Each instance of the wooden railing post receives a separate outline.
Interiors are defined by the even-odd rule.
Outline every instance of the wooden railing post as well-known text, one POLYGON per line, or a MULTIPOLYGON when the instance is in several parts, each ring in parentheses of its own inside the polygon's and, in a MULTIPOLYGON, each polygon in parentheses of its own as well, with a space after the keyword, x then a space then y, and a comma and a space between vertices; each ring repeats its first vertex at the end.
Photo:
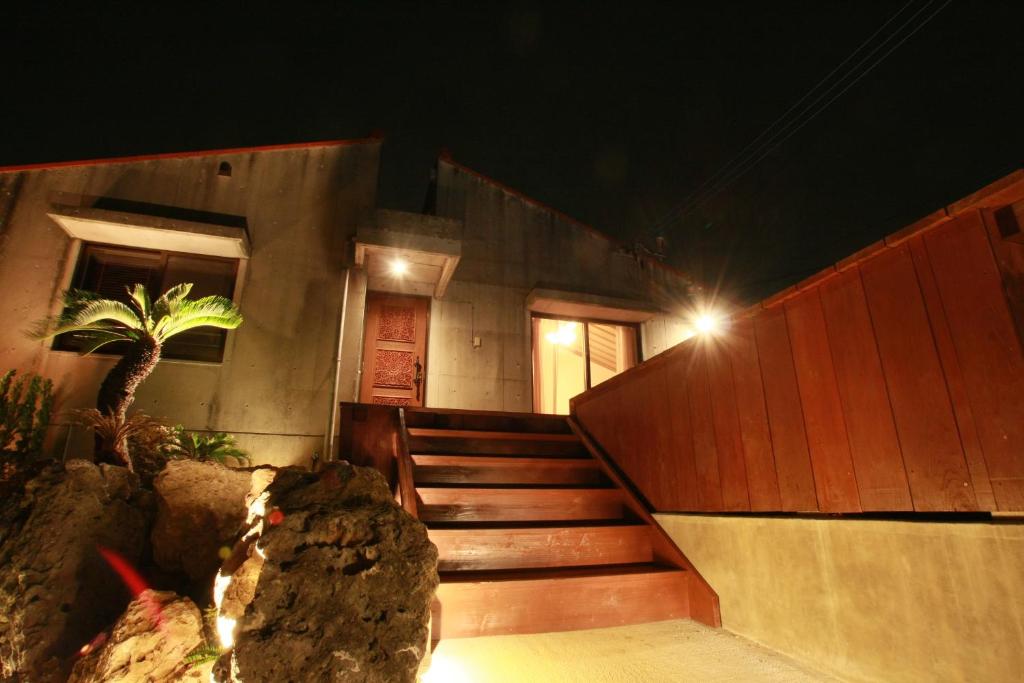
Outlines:
POLYGON ((418 518, 416 494, 413 471, 413 464, 410 454, 404 408, 398 407, 398 431, 394 441, 399 483, 399 489, 402 507, 414 517, 418 518))

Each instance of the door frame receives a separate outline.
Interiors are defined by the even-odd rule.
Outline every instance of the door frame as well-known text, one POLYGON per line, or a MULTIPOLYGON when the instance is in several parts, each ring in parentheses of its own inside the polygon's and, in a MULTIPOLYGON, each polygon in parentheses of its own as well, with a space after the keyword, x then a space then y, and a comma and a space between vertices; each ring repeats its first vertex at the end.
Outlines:
POLYGON ((634 329, 636 360, 635 367, 643 363, 642 340, 641 336, 642 328, 641 323, 561 315, 530 311, 530 327, 531 349, 530 347, 532 390, 532 404, 533 412, 537 414, 540 402, 540 384, 538 380, 537 345, 535 319, 545 319, 569 322, 583 323, 585 391, 589 391, 592 387, 591 380, 589 338, 587 325, 591 323, 596 324, 628 327, 634 329))
POLYGON ((389 291, 367 289, 363 300, 362 333, 359 340, 358 376, 356 391, 356 402, 362 402, 365 361, 366 335, 370 332, 369 327, 366 323, 369 304, 371 298, 377 296, 386 296, 426 300, 425 332, 424 337, 422 397, 422 407, 427 407, 427 389, 429 360, 430 326, 433 297, 389 291))

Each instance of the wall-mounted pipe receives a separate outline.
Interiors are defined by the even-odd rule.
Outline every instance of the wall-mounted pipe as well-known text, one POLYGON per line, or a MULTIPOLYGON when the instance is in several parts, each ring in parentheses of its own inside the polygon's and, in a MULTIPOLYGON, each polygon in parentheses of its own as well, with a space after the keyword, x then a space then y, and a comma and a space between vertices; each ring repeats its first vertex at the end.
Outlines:
POLYGON ((332 385, 328 423, 324 441, 324 451, 322 459, 325 463, 334 459, 335 439, 335 434, 338 424, 338 402, 340 377, 341 373, 342 355, 347 317, 351 268, 346 268, 339 328, 337 338, 337 345, 335 361, 335 370, 332 385))

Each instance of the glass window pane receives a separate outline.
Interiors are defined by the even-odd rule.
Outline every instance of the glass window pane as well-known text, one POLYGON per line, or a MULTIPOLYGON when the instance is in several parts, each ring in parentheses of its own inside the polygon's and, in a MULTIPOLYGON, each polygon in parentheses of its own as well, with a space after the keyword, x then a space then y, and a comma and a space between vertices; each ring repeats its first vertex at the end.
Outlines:
MULTIPOLYGON (((112 248, 87 245, 82 250, 73 284, 74 288, 98 293, 101 297, 127 303, 131 300, 127 290, 137 284, 143 284, 150 292, 158 285, 162 258, 160 252, 112 248)), ((80 333, 67 333, 55 338, 53 349, 80 351, 86 337, 80 333)), ((128 348, 126 343, 117 342, 101 348, 99 353, 122 354, 128 348)))
POLYGON ((634 327, 608 324, 588 323, 588 345, 590 365, 591 386, 596 386, 602 382, 636 365, 636 335, 634 327))
MULTIPOLYGON (((175 254, 169 254, 164 272, 161 292, 178 284, 189 282, 194 285, 188 297, 194 299, 218 294, 230 299, 233 295, 236 271, 236 263, 232 261, 175 254)), ((210 327, 201 327, 174 336, 165 343, 162 353, 163 357, 216 362, 222 360, 226 330, 210 327)))
POLYGON ((544 413, 569 414, 569 399, 586 390, 585 378, 583 327, 581 322, 534 318, 534 351, 536 411, 544 413))
MULTIPOLYGON (((154 300, 172 285, 191 281, 194 285, 189 298, 217 295, 233 298, 238 261, 155 251, 89 244, 83 248, 73 283, 74 288, 97 292, 103 297, 128 302, 129 298, 126 288, 138 283, 144 284, 154 300)), ((213 328, 199 328, 175 336, 163 345, 162 356, 168 358, 218 362, 222 360, 226 331, 213 328)), ((53 349, 78 350, 84 341, 71 333, 56 338, 53 349)), ((101 348, 97 353, 106 354, 122 354, 127 346, 119 342, 101 348)))

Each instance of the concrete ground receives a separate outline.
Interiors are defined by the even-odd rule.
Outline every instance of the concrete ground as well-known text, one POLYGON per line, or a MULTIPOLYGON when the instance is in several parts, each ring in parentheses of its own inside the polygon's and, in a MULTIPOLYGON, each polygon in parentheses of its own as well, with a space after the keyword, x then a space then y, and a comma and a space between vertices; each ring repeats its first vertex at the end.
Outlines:
POLYGON ((485 637, 442 641, 433 652, 429 668, 421 678, 422 683, 519 683, 655 683, 681 681, 708 683, 735 681, 746 683, 769 682, 799 683, 836 680, 825 675, 810 671, 784 656, 723 630, 714 630, 688 620, 673 620, 640 625, 558 633, 485 637))

